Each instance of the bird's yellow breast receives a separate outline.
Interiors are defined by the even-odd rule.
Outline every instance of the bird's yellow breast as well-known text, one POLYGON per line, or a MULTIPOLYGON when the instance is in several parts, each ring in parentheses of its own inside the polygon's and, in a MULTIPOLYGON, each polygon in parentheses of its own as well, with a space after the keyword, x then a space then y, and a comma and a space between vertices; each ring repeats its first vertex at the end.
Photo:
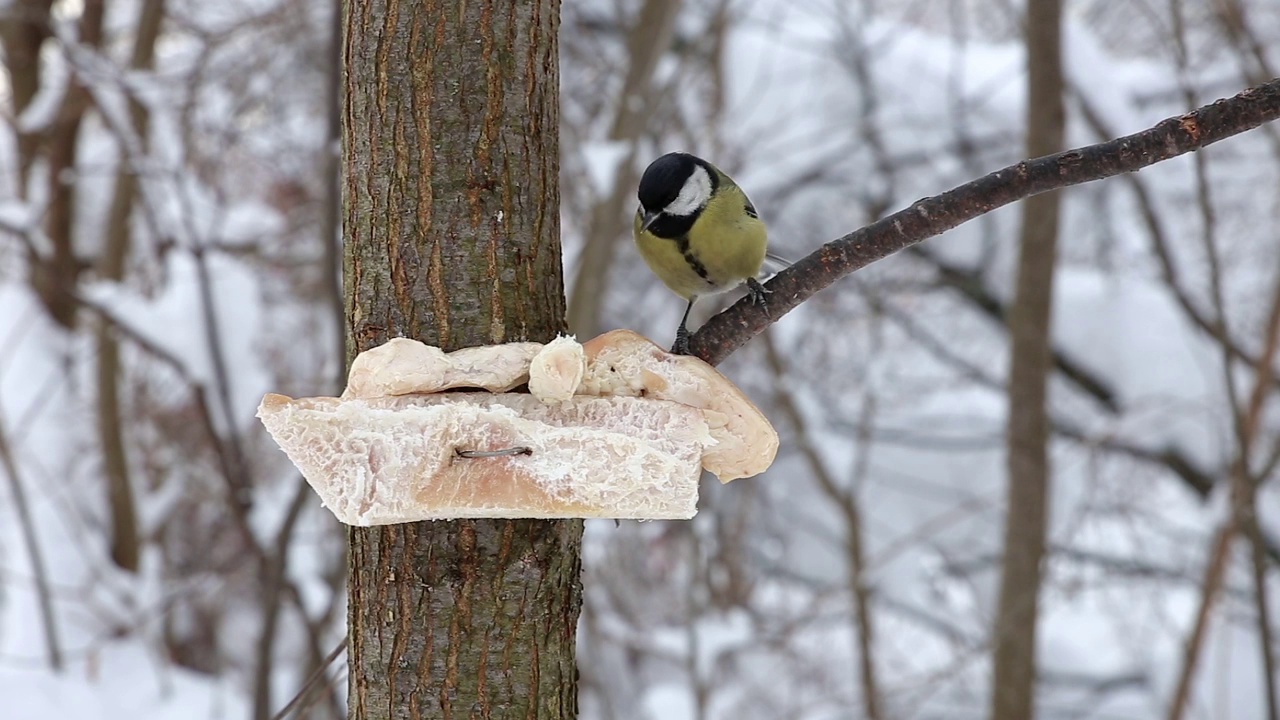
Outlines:
POLYGON ((701 213, 685 236, 672 239, 662 238, 641 229, 641 218, 637 215, 634 227, 635 239, 642 258, 655 274, 675 293, 686 299, 730 290, 760 273, 764 261, 767 243, 767 231, 763 222, 746 212, 747 198, 735 185, 726 183, 701 213))

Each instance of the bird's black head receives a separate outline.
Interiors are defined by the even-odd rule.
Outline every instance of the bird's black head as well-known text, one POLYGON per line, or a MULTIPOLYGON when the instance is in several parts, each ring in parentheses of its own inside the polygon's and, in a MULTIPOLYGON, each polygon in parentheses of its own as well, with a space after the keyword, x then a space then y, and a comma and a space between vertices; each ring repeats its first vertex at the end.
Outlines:
POLYGON ((682 216, 692 215, 704 205, 714 191, 718 182, 717 174, 707 162, 695 156, 681 152, 672 152, 659 157, 648 166, 641 179, 637 193, 642 209, 647 212, 666 212, 682 216), (675 203, 681 199, 684 203, 675 203))

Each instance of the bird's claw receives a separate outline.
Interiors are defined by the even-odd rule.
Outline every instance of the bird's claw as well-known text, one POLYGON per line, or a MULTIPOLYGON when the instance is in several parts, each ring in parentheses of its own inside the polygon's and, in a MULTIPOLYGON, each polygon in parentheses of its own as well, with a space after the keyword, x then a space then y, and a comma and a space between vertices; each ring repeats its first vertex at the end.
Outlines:
POLYGON ((686 328, 682 327, 677 330, 675 341, 670 352, 677 355, 690 355, 689 340, 689 334, 686 328))
POLYGON ((764 287, 759 281, 754 278, 748 278, 746 282, 747 288, 747 292, 753 304, 763 306, 767 306, 767 297, 772 291, 764 287))

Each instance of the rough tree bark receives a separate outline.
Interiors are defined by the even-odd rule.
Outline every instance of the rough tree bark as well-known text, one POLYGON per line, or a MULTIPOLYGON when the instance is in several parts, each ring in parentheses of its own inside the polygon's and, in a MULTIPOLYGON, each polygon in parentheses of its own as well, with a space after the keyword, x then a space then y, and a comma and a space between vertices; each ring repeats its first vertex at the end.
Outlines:
MULTIPOLYGON (((559 3, 555 0, 513 2, 448 0, 351 0, 344 5, 343 155, 346 289, 351 351, 360 351, 404 335, 449 349, 518 340, 548 341, 565 326, 558 216, 558 53, 559 3)), ((351 718, 566 718, 576 716, 575 632, 580 603, 581 521, 435 521, 351 530, 349 570, 349 708, 351 718)))
MULTIPOLYGON (((1046 406, 1048 378, 1053 366, 1050 327, 1060 199, 1060 193, 1050 192, 1027 199, 1022 208, 1015 300, 1008 317, 1011 351, 1007 445, 1008 490, 1002 574, 994 636, 994 665, 992 699, 992 720, 1030 720, 1035 714, 1037 608, 1046 535, 1049 476, 1048 447, 1051 430, 1046 406)), ((1033 158, 1061 151, 1064 139, 1063 84, 1060 45, 1061 0, 1029 0, 1025 27, 1028 62, 1027 155, 1033 158)))

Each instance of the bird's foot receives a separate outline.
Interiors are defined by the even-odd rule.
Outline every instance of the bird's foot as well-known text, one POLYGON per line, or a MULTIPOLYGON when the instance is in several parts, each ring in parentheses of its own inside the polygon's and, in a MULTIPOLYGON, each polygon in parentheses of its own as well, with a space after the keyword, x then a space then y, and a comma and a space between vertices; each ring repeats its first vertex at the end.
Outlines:
POLYGON ((676 334, 675 341, 670 352, 677 355, 690 355, 689 340, 689 332, 685 326, 681 325, 678 329, 676 334))
POLYGON ((759 281, 754 278, 749 278, 746 280, 747 292, 753 304, 767 307, 767 297, 772 291, 764 287, 759 281))

